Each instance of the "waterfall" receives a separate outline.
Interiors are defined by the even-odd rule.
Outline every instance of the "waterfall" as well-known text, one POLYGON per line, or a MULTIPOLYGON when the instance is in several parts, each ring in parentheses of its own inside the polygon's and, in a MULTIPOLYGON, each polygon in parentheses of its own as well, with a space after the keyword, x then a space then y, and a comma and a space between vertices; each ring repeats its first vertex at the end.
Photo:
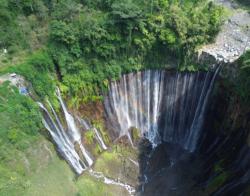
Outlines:
POLYGON ((107 149, 107 147, 104 142, 101 136, 98 131, 94 126, 93 129, 93 130, 95 134, 95 136, 97 140, 101 147, 105 150, 107 149))
POLYGON ((81 139, 81 135, 75 123, 74 119, 70 113, 68 112, 66 107, 62 99, 59 89, 57 87, 56 94, 59 100, 63 110, 65 117, 66 122, 68 127, 68 130, 70 134, 73 141, 73 142, 77 142, 79 145, 82 153, 88 164, 88 166, 91 166, 93 163, 93 161, 88 154, 87 150, 86 150, 82 144, 81 139))
POLYGON ((72 115, 68 111, 64 102, 60 94, 59 88, 57 89, 56 94, 61 106, 67 126, 67 129, 65 130, 60 120, 51 103, 47 101, 51 111, 52 111, 53 119, 51 115, 44 105, 41 103, 37 103, 41 109, 43 113, 43 123, 45 127, 49 132, 51 136, 58 148, 59 153, 63 156, 66 161, 72 166, 76 173, 81 174, 85 169, 93 164, 93 161, 89 155, 89 152, 85 148, 81 140, 81 135, 79 130, 76 125, 75 121, 72 115), (74 149, 77 144, 79 146, 79 150, 74 149), (53 118, 56 120, 54 122, 53 118), (80 155, 82 155, 82 159, 80 155))
POLYGON ((121 79, 110 83, 109 92, 105 99, 104 103, 107 120, 112 129, 120 136, 129 135, 129 128, 134 127, 140 130, 140 135, 147 138, 152 144, 154 148, 162 141, 178 144, 190 152, 194 152, 199 141, 200 136, 209 95, 211 94, 212 87, 219 69, 219 67, 213 72, 197 72, 193 73, 187 72, 179 72, 159 70, 150 70, 122 75, 121 79))
POLYGON ((48 111, 42 103, 38 103, 38 104, 43 112, 43 120, 42 120, 45 127, 49 132, 51 136, 56 144, 59 152, 69 164, 73 167, 76 172, 76 173, 81 174, 86 168, 86 166, 84 162, 80 157, 76 151, 74 147, 74 143, 71 142, 69 138, 66 134, 57 116, 53 115, 56 119, 57 123, 56 124, 48 111))

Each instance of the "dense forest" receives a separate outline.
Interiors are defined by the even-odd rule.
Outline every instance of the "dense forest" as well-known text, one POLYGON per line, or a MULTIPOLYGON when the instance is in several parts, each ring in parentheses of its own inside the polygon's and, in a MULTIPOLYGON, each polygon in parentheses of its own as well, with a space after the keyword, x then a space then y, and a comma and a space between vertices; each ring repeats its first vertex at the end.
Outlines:
POLYGON ((192 55, 197 47, 212 41, 219 29, 223 19, 223 9, 205 1, 192 0, 188 1, 155 1, 147 2, 139 1, 97 1, 93 2, 87 1, 27 1, 23 2, 13 1, 2 1, 1 6, 1 44, 1 48, 6 48, 10 54, 20 50, 38 51, 26 62, 17 71, 25 75, 33 84, 39 96, 44 97, 53 91, 53 86, 49 83, 47 72, 57 74, 65 92, 72 97, 75 105, 83 101, 100 99, 99 94, 107 88, 108 79, 116 78, 122 73, 149 68, 167 67, 170 58, 175 59, 179 66, 190 66, 190 70, 194 70, 196 66, 192 60, 192 55), (33 77, 28 73, 33 70, 33 77))
MULTIPOLYGON (((55 87, 59 86, 68 105, 73 108, 79 108, 81 104, 102 101, 104 95, 107 91, 110 80, 117 79, 123 73, 135 72, 140 70, 161 68, 176 69, 183 71, 207 70, 209 68, 196 62, 194 55, 198 48, 206 44, 213 42, 228 12, 224 8, 206 0, 94 0, 27 0, 23 1, 15 0, 0 0, 0 74, 14 72, 23 76, 32 86, 36 100, 41 101, 50 98, 55 106, 59 106, 54 94, 55 87)), ((13 158, 17 156, 21 157, 31 145, 40 140, 41 135, 46 135, 42 125, 41 118, 37 104, 30 98, 19 94, 18 89, 6 82, 0 85, 0 147, 0 195, 16 195, 16 193, 25 194, 25 189, 30 186, 29 175, 32 171, 26 172, 26 165, 13 158)), ((234 92, 241 103, 249 107, 250 99, 250 52, 248 51, 237 62, 240 68, 237 79, 237 83, 231 84, 234 92)), ((237 0, 245 6, 249 6, 248 0, 237 0)), ((38 163, 34 162, 34 167, 38 163)))

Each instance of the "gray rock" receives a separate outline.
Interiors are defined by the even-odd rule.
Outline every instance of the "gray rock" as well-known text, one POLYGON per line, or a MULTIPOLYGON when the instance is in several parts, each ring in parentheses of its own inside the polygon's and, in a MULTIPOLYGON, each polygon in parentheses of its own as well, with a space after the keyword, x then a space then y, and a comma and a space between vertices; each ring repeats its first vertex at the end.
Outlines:
POLYGON ((250 24, 250 16, 248 12, 242 9, 238 9, 239 7, 236 3, 229 0, 215 0, 214 2, 230 9, 234 14, 230 16, 230 18, 225 22, 216 38, 216 41, 212 44, 202 47, 199 51, 198 61, 201 63, 209 63, 213 64, 214 62, 221 63, 226 63, 235 61, 244 53, 246 49, 250 49, 250 29, 245 27, 250 24))

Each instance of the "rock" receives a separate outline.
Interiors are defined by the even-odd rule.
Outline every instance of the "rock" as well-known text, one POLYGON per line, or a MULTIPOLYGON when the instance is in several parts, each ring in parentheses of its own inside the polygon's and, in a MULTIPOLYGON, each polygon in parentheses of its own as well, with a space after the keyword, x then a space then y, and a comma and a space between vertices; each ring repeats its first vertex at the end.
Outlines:
POLYGON ((216 0, 215 3, 219 4, 231 10, 233 14, 230 17, 223 25, 220 32, 218 34, 214 43, 209 45, 204 46, 197 52, 201 55, 198 55, 198 63, 202 64, 211 65, 215 63, 227 63, 236 61, 245 51, 246 49, 250 49, 250 34, 250 29, 245 27, 250 24, 250 14, 246 10, 238 9, 240 7, 234 3, 229 0, 225 0, 221 1, 220 0, 216 0))

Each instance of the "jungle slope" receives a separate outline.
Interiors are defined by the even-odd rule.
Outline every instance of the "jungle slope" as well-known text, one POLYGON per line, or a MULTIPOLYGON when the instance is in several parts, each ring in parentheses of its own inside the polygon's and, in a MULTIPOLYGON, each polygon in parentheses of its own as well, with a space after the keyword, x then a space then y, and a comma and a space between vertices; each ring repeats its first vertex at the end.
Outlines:
MULTIPOLYGON (((56 85, 60 86, 69 106, 75 109, 87 102, 95 103, 102 100, 102 94, 107 90, 108 80, 117 78, 120 74, 148 68, 166 68, 178 65, 184 70, 196 71, 202 67, 189 60, 197 46, 208 43, 213 40, 221 25, 223 9, 204 0, 196 1, 189 0, 182 3, 175 1, 156 1, 152 4, 141 1, 77 1, 27 1, 23 2, 0 0, 0 26, 1 43, 0 68, 0 73, 15 72, 24 76, 33 85, 36 100, 42 101, 49 97, 54 106, 59 106, 53 92, 56 85)), ((87 173, 76 181, 75 176, 66 163, 58 157, 55 149, 41 123, 41 119, 37 107, 31 99, 22 96, 6 84, 1 86, 0 97, 1 124, 0 131, 1 138, 0 161, 1 174, 0 179, 0 195, 41 195, 97 195, 101 193, 96 190, 102 190, 103 194, 117 191, 102 183, 94 181, 87 173)))

